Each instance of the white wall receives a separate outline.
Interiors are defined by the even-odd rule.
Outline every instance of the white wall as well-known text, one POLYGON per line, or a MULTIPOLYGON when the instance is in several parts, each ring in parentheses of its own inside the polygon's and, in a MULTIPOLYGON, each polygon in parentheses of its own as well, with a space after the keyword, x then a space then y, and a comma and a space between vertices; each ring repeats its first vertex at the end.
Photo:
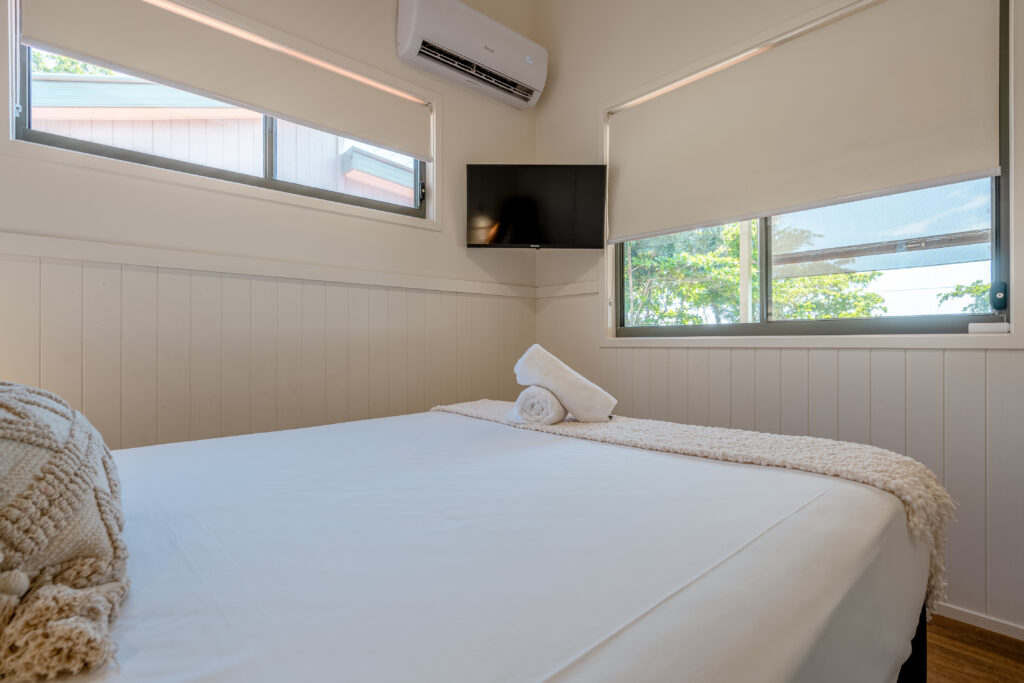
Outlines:
MULTIPOLYGON (((1024 354, 1020 335, 987 341, 943 337, 913 340, 876 338, 627 340, 607 339, 607 299, 602 293, 606 273, 602 252, 541 252, 537 259, 537 340, 617 395, 620 414, 767 431, 817 435, 880 445, 919 459, 937 472, 960 505, 948 548, 949 592, 947 611, 960 618, 1024 637, 1024 444, 1024 354)), ((630 3, 558 0, 540 5, 541 40, 550 46, 552 69, 548 88, 537 110, 537 158, 538 162, 603 163, 603 110, 725 58, 848 2, 731 0, 685 3, 645 0, 630 3)), ((1024 12, 1017 12, 1016 36, 1024 36, 1024 12)), ((1020 273, 1021 240, 1015 242, 1015 273, 1020 273)), ((1024 61, 1016 50, 1016 75, 1020 81, 1024 61)), ((1014 200, 1023 197, 1021 181, 1014 178, 1014 200)), ((1017 124, 1024 125, 1023 108, 1016 108, 1017 124)))
POLYGON ((486 397, 514 399, 516 392, 512 366, 534 338, 534 299, 526 298, 290 279, 75 260, 0 255, 0 308, 4 318, 0 339, 0 378, 53 390, 87 415, 112 449, 323 424, 424 411, 435 405, 486 397))

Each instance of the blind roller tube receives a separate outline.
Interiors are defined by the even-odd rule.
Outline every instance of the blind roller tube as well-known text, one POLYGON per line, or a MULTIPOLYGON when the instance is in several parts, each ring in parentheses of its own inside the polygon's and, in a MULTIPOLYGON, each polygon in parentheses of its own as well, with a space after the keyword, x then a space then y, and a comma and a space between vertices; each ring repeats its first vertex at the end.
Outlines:
POLYGON ((764 215, 783 208, 817 205, 854 196, 876 194, 890 188, 922 186, 936 179, 981 175, 999 167, 999 0, 886 0, 721 71, 614 114, 610 119, 609 186, 609 242, 615 242, 764 215))
POLYGON ((60 53, 206 95, 346 137, 393 149, 421 160, 431 160, 431 110, 426 104, 412 101, 299 59, 139 0, 22 0, 22 43, 60 53))

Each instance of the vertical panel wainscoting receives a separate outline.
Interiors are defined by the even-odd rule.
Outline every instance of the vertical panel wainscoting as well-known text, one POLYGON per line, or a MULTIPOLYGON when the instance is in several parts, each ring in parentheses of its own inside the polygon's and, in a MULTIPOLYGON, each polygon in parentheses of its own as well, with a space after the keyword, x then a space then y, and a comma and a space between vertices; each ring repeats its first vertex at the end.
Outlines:
POLYGON ((516 396, 513 363, 535 339, 534 299, 239 275, 44 258, 0 255, 0 379, 38 386, 61 395, 93 421, 112 449, 306 426, 423 411, 436 404, 487 397, 511 400, 516 396))
POLYGON ((915 458, 933 470, 959 504, 947 547, 948 599, 952 616, 1021 637, 1024 627, 1024 507, 1024 350, 764 348, 666 348, 598 347, 601 332, 595 295, 575 295, 537 299, 537 340, 619 398, 618 415, 840 439, 877 445, 915 458))

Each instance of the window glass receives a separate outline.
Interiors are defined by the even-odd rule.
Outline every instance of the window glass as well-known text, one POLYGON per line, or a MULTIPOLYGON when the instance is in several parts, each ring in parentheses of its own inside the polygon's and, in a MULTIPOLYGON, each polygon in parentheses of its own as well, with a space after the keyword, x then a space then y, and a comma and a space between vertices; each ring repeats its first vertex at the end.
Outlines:
POLYGON ((278 119, 276 123, 276 179, 409 207, 416 206, 415 161, 412 157, 364 143, 355 141, 284 120, 278 119))
POLYGON ((627 326, 657 326, 757 322, 759 313, 758 224, 756 220, 699 229, 624 243, 623 248, 623 271, 624 313, 627 326))
MULTIPOLYGON (((922 331, 936 329, 935 316, 947 316, 955 327, 955 315, 993 315, 989 298, 993 260, 994 179, 983 178, 718 226, 622 243, 622 327, 667 327, 757 322, 756 326, 722 333, 772 334, 773 322, 932 316, 922 331), (758 246, 758 226, 765 227, 771 262, 761 262, 758 246), (762 279, 771 295, 763 308, 759 300, 762 279)), ((907 331, 917 331, 916 322, 906 321, 907 331)), ((797 329, 775 327, 781 334, 797 329)))
POLYGON ((771 229, 772 261, 772 292, 769 320, 796 320, 973 313, 990 313, 992 197, 991 179, 982 179, 774 216, 771 229))
MULTIPOLYGON (((414 215, 426 214, 420 198, 420 171, 424 164, 410 156, 262 114, 187 91, 155 83, 61 55, 29 49, 28 87, 29 130, 49 135, 32 137, 19 128, 18 137, 57 146, 84 149, 69 141, 77 140, 253 176, 252 181, 235 176, 231 178, 239 182, 414 215), (266 167, 265 150, 273 149, 273 170, 266 167), (69 140, 64 142, 53 139, 52 134, 69 140)), ((164 162, 107 150, 95 153, 162 166, 164 162)), ((188 168, 191 173, 203 174, 202 169, 188 168)), ((182 169, 173 163, 165 167, 182 169)))
POLYGON ((263 118, 261 114, 188 92, 117 73, 111 70, 55 54, 32 49, 30 75, 31 129, 39 131, 251 175, 263 175, 263 118))

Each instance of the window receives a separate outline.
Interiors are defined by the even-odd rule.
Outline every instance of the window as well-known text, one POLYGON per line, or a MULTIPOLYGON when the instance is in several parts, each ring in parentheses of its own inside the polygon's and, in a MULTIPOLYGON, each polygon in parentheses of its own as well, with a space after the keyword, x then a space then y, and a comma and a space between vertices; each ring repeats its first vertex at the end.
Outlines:
POLYGON ((625 243, 623 247, 623 258, 625 319, 628 326, 702 325, 759 322, 759 278, 758 221, 754 220, 695 230, 625 243))
POLYGON ((408 207, 415 207, 418 203, 418 162, 409 156, 279 119, 275 123, 275 177, 283 181, 304 185, 408 207))
POLYGON ((619 250, 621 269, 620 335, 785 334, 965 332, 968 322, 1002 320, 990 296, 992 282, 998 281, 999 263, 994 246, 1001 244, 995 226, 997 179, 984 178, 806 210, 623 243, 619 250))
POLYGON ((182 90, 144 80, 63 56, 25 47, 21 55, 27 68, 21 68, 22 113, 17 120, 17 138, 73 150, 408 215, 424 216, 425 163, 400 153, 342 137, 182 90))
POLYGON ((769 320, 796 320, 993 312, 988 297, 991 281, 991 180, 984 179, 961 184, 933 188, 772 217, 772 301, 769 320))

